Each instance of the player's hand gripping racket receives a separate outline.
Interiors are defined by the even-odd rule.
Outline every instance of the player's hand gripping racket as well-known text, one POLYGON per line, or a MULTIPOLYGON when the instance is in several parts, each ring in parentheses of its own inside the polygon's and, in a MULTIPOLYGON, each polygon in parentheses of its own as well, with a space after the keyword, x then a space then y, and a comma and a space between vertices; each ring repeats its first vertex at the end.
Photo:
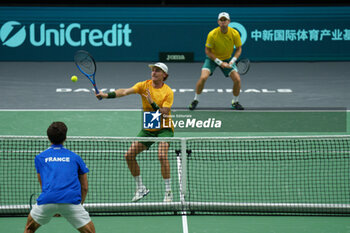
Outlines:
POLYGON ((250 60, 245 58, 244 59, 238 60, 236 64, 237 69, 239 74, 241 75, 245 75, 249 70, 250 66, 250 60))
MULTIPOLYGON (((93 86, 95 90, 96 94, 99 94, 98 88, 97 88, 95 79, 96 67, 96 63, 93 57, 88 52, 83 50, 80 50, 75 53, 74 60, 77 67, 80 71, 82 73, 89 79, 93 86)), ((98 99, 100 100, 103 98, 101 97, 98 99)))

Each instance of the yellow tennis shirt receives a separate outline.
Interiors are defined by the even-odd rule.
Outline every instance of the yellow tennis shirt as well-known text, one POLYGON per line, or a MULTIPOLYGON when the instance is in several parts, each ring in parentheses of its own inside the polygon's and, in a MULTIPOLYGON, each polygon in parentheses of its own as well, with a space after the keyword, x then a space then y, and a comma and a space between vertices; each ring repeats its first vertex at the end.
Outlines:
MULTIPOLYGON (((160 107, 164 107, 169 108, 173 105, 174 95, 172 90, 169 86, 165 84, 160 88, 154 88, 152 85, 152 80, 147 80, 145 81, 136 83, 132 88, 134 89, 136 93, 140 94, 142 101, 143 110, 146 111, 154 111, 154 110, 147 100, 143 95, 147 95, 147 89, 149 89, 152 100, 160 107)), ((161 117, 161 129, 166 128, 171 128, 173 131, 174 129, 171 118, 171 114, 169 111, 169 117, 165 118, 161 117)), ((158 129, 145 129, 151 131, 156 131, 160 129, 158 129)))
POLYGON ((206 47, 210 48, 213 53, 214 53, 216 57, 222 60, 230 59, 232 55, 234 48, 235 47, 233 46, 238 47, 242 46, 240 35, 238 31, 230 27, 228 27, 228 31, 225 35, 221 32, 220 27, 218 27, 209 32, 208 37, 207 35, 206 47))

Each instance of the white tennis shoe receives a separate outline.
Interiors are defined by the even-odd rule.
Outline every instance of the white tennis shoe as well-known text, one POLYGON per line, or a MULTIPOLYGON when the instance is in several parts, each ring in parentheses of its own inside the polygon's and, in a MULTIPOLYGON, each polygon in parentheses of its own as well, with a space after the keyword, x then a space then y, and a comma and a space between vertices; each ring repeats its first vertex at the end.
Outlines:
POLYGON ((171 189, 170 191, 166 191, 165 193, 164 202, 172 202, 173 200, 173 195, 171 189))
POLYGON ((141 188, 137 189, 134 196, 132 200, 132 202, 136 202, 140 200, 146 196, 149 192, 149 190, 144 186, 141 188))

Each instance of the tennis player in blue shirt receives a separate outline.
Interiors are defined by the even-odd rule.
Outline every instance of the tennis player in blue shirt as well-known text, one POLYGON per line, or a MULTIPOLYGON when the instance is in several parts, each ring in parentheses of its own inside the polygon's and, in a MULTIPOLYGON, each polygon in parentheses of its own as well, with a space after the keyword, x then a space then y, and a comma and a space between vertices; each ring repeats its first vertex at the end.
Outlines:
POLYGON ((87 173, 89 170, 80 156, 63 147, 67 132, 67 126, 62 122, 54 122, 47 128, 47 134, 52 146, 35 157, 35 165, 39 182, 41 186, 42 191, 36 203, 29 214, 24 233, 35 232, 40 226, 48 223, 54 215, 58 214, 66 218, 79 232, 88 233, 95 233, 95 228, 88 213, 82 205, 86 197, 88 189, 87 173))

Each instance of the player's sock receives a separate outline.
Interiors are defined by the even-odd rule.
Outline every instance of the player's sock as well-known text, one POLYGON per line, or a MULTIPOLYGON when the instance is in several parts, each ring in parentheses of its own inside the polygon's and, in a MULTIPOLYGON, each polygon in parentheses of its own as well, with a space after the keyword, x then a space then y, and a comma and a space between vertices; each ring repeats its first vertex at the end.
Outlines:
POLYGON ((194 100, 200 101, 199 100, 199 94, 195 93, 195 95, 194 100))
POLYGON ((167 179, 164 179, 165 185, 165 190, 167 191, 171 191, 171 178, 167 179))
POLYGON ((142 180, 141 174, 140 176, 136 176, 134 177, 136 184, 136 188, 139 189, 145 186, 143 185, 142 180))
POLYGON ((238 102, 239 96, 234 96, 232 100, 232 104, 238 102))

